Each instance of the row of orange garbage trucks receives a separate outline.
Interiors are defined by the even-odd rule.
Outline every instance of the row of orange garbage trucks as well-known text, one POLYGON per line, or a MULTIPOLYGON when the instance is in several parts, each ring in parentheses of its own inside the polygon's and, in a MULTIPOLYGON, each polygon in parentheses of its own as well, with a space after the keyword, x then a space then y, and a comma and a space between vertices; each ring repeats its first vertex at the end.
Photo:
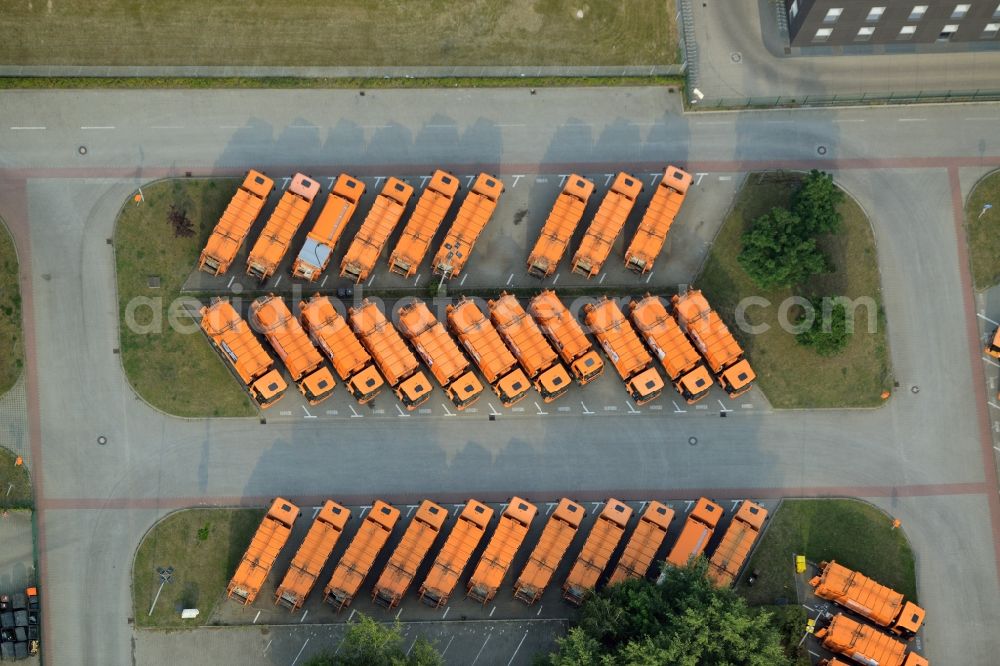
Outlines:
MULTIPOLYGON (((342 316, 329 298, 318 294, 299 304, 300 316, 295 317, 282 298, 268 294, 250 303, 248 323, 228 300, 218 298, 201 310, 201 328, 258 405, 265 409, 279 400, 289 386, 254 331, 259 331, 284 365, 290 377, 310 404, 316 405, 334 392, 334 371, 358 403, 370 402, 386 384, 409 411, 428 400, 432 386, 420 363, 420 359, 457 409, 462 410, 478 401, 485 388, 472 367, 476 367, 504 406, 513 406, 535 388, 546 403, 564 395, 574 381, 585 386, 603 373, 604 363, 581 324, 552 290, 543 290, 524 306, 514 295, 505 292, 487 303, 488 314, 474 301, 464 297, 446 308, 446 322, 439 321, 425 302, 413 298, 397 309, 397 327, 375 303, 366 299, 342 316)), ((716 381, 733 399, 750 389, 755 376, 739 344, 699 290, 672 297, 670 306, 653 294, 629 302, 627 317, 616 301, 602 298, 583 305, 583 323, 595 338, 637 406, 659 397, 667 380, 689 404, 702 400, 716 381)))
MULTIPOLYGON (((295 173, 249 252, 245 272, 262 283, 275 274, 320 193, 320 184, 307 175, 295 173)), ((274 188, 274 180, 253 169, 247 173, 210 236, 200 256, 198 268, 215 276, 228 272, 274 188)), ((389 270, 406 278, 416 273, 458 195, 460 182, 457 176, 439 169, 430 178, 388 258, 389 270)), ((334 249, 354 215, 366 188, 363 182, 347 174, 340 174, 292 264, 291 277, 315 283, 330 263, 334 249)), ((414 195, 414 187, 392 176, 381 189, 341 261, 340 276, 359 283, 370 276, 414 195)), ((432 262, 433 273, 447 279, 460 276, 477 241, 492 216, 505 187, 501 179, 481 172, 473 183, 432 262)), ((692 182, 691 175, 671 165, 665 171, 625 253, 625 267, 641 275, 651 271, 692 182)), ((591 278, 599 274, 643 187, 640 180, 623 171, 616 176, 572 258, 572 272, 591 278)), ((563 258, 596 186, 581 175, 569 175, 526 262, 529 274, 542 278, 552 275, 563 258)))
MULTIPOLYGON (((444 531, 449 510, 427 499, 419 505, 371 590, 374 603, 393 609, 414 585, 421 601, 434 608, 446 605, 466 572, 465 597, 486 605, 496 596, 539 513, 536 505, 515 496, 503 506, 490 538, 486 540, 496 510, 472 498, 464 505, 422 581, 417 580, 417 573, 444 531), (473 567, 473 553, 486 543, 473 567)), ((634 510, 623 502, 610 497, 601 510, 585 539, 562 586, 563 599, 578 606, 596 589, 599 580, 607 571, 609 585, 647 575, 674 519, 674 510, 656 500, 645 505, 613 570, 609 565, 628 529, 634 510)), ((399 509, 379 500, 363 512, 361 525, 344 551, 323 588, 324 601, 339 611, 352 603, 402 517, 399 509)), ((352 511, 328 499, 320 509, 275 591, 275 602, 293 611, 302 608, 344 531, 352 511)), ((539 539, 513 583, 513 596, 529 605, 539 601, 576 538, 587 511, 578 503, 563 497, 548 516, 539 539)), ((227 587, 227 597, 249 606, 257 598, 278 556, 287 543, 301 510, 287 499, 276 498, 260 524, 227 587)), ((748 499, 742 503, 709 560, 708 576, 720 587, 732 585, 760 535, 768 511, 748 499)), ((665 562, 680 567, 704 553, 724 512, 720 505, 701 497, 692 508, 665 562)))

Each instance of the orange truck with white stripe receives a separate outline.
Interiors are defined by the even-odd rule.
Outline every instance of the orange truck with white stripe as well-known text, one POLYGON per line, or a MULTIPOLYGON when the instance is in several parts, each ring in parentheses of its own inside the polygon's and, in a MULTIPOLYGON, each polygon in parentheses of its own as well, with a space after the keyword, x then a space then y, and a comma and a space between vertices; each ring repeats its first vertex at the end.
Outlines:
POLYGON ((244 605, 251 605, 259 593, 276 559, 288 540, 294 523, 300 514, 299 507, 278 496, 274 501, 262 520, 227 587, 227 598, 234 598, 244 605))
POLYGON ((495 511, 482 503, 471 498, 458 517, 455 524, 419 590, 420 600, 431 607, 439 608, 447 603, 449 598, 485 533, 495 511))
POLYGON ((602 201, 579 246, 571 261, 572 272, 591 278, 599 274, 627 220, 643 187, 640 180, 624 172, 620 172, 602 201))
POLYGON ((376 500, 334 570, 330 580, 324 589, 324 602, 330 604, 338 611, 350 605, 389 538, 400 516, 399 510, 380 500, 376 500))
POLYGON ((274 359, 263 347, 247 323, 227 299, 215 299, 210 306, 201 308, 201 328, 230 368, 234 372, 257 405, 265 409, 276 403, 284 395, 288 385, 275 367, 274 359))
POLYGON ((502 291, 498 299, 487 301, 492 321, 509 348, 546 403, 551 402, 562 396, 570 388, 571 380, 566 369, 560 361, 559 357, 549 344, 534 321, 523 308, 515 296, 502 291))
POLYGON ((862 624, 842 614, 837 614, 828 625, 816 631, 815 636, 826 649, 849 658, 858 663, 868 666, 929 666, 931 662, 915 652, 907 652, 907 644, 866 625, 862 624))
POLYGON ((628 541, 624 551, 609 580, 609 584, 616 584, 632 578, 643 578, 647 573, 654 560, 656 553, 664 541, 674 516, 674 511, 660 502, 654 501, 648 505, 628 541))
POLYGON ((569 368, 577 382, 582 386, 587 384, 601 375, 604 369, 604 362, 596 351, 577 320, 552 290, 544 290, 530 301, 528 310, 549 341, 569 368))
POLYGON ((524 399, 531 387, 531 383, 518 364, 517 360, 500 337, 493 324, 472 300, 462 297, 458 302, 447 306, 447 317, 450 330, 457 337, 504 406, 509 407, 524 399))
POLYGON ((272 295, 259 298, 251 303, 250 312, 252 322, 260 330, 281 359, 302 394, 311 405, 316 405, 331 395, 336 384, 331 371, 324 362, 323 357, 312 343, 281 297, 272 295))
POLYGON ((418 508, 398 545, 394 550, 386 566, 373 589, 372 598, 375 603, 388 609, 394 608, 399 604, 412 582, 418 569, 437 538, 448 516, 447 510, 428 500, 424 500, 418 508))
POLYGON ((295 235, 311 209, 312 204, 321 189, 319 183, 301 173, 296 173, 258 237, 250 252, 247 263, 247 274, 258 279, 262 283, 274 274, 286 254, 295 235))
POLYGON ((368 278, 375 266, 389 238, 404 214, 406 206, 413 193, 412 186, 394 177, 390 177, 382 190, 377 196, 361 227, 355 236, 342 261, 340 276, 352 279, 356 284, 368 278))
POLYGON ((707 575, 717 586, 727 587, 732 585, 749 556, 761 533, 768 514, 767 510, 752 501, 745 500, 741 505, 709 561, 707 575))
POLYGON ((645 274, 652 270, 655 261, 662 250, 668 234, 680 210, 692 181, 691 175, 673 166, 668 166, 645 212, 635 235, 626 250, 625 257, 625 268, 640 274, 645 274))
POLYGON ((537 507, 527 501, 514 496, 503 512, 496 528, 467 584, 467 596, 485 605, 494 597, 525 538, 537 513, 537 507))
POLYGON ((904 595, 834 561, 819 563, 820 574, 809 581, 817 597, 829 600, 860 615, 880 627, 886 628, 893 633, 908 639, 912 638, 924 623, 925 611, 917 605, 904 599, 904 595))
POLYGON ((486 173, 480 173, 462 204, 441 246, 435 255, 432 263, 433 273, 450 279, 459 275, 467 262, 479 237, 492 217, 504 188, 503 182, 497 178, 486 173))
POLYGON ((566 182, 543 226, 538 239, 527 259, 527 269, 529 274, 538 278, 544 278, 555 272, 584 213, 588 201, 594 189, 594 183, 576 174, 572 174, 567 177, 566 182))
POLYGON ((420 197, 396 245, 389 258, 389 270, 406 278, 416 273, 428 250, 430 244, 448 212, 460 187, 459 179, 452 174, 442 170, 436 170, 420 197))
POLYGON ((284 578, 276 589, 275 604, 279 604, 294 612, 302 607, 315 584, 320 573, 326 563, 343 532, 350 517, 350 510, 328 499, 320 509, 313 523, 296 553, 284 578))
POLYGON ((548 520, 538 541, 514 586, 514 597, 530 605, 540 599, 576 534, 585 515, 585 511, 582 506, 566 498, 562 498, 548 520))
POLYGON ((694 290, 681 295, 672 296, 672 301, 678 324, 705 359, 709 368, 725 392, 733 399, 749 391, 756 376, 738 343, 717 313, 713 310, 700 290, 694 290))
POLYGON ((232 198, 209 238, 199 258, 199 269, 214 275, 220 275, 226 273, 242 246, 252 226, 259 216, 274 186, 273 180, 258 171, 250 170, 232 198))
POLYGON ((393 325, 375 303, 365 299, 358 308, 349 308, 349 318, 351 326, 365 348, 372 357, 384 377, 406 409, 412 411, 428 400, 432 388, 426 376, 420 369, 419 362, 393 325))
POLYGON ((588 303, 584 307, 584 321, 599 342, 621 378, 629 395, 637 405, 643 405, 660 396, 664 386, 664 381, 653 365, 653 360, 618 306, 614 301, 603 297, 595 304, 588 303))
POLYGON ((690 404, 696 403, 708 394, 714 382, 701 357, 658 296, 647 294, 643 299, 629 302, 630 318, 639 334, 656 356, 676 391, 690 404))
POLYGON ((696 503, 686 520, 681 533, 666 559, 669 564, 680 567, 686 566, 693 559, 701 555, 707 546, 723 513, 722 507, 702 496, 696 503))
POLYGON ((330 262, 336 245, 355 212, 365 189, 365 185, 359 180, 345 173, 340 173, 319 216, 307 236, 292 266, 292 277, 303 279, 313 282, 317 281, 330 262))
POLYGON ((595 590, 598 580, 608 564, 624 533, 633 510, 622 502, 610 497, 591 529, 582 549, 563 586, 563 597, 572 604, 578 606, 595 590))

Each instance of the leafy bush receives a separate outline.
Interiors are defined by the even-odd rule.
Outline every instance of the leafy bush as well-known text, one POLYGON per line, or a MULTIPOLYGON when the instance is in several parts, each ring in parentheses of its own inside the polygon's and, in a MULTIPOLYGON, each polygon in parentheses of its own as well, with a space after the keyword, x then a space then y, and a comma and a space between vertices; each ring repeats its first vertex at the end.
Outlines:
POLYGON ((815 238, 803 235, 801 219, 786 209, 777 207, 754 221, 743 237, 743 248, 738 258, 740 265, 760 288, 787 287, 797 285, 813 275, 825 272, 827 268, 827 258, 817 246, 815 238))
MULTIPOLYGON (((842 303, 838 303, 827 298, 821 299, 817 298, 810 301, 814 317, 810 328, 796 335, 796 341, 801 345, 811 347, 818 354, 825 357, 835 356, 844 350, 850 341, 853 326, 849 326, 846 307, 842 303)), ((804 322, 808 315, 804 312, 799 322, 804 322)))

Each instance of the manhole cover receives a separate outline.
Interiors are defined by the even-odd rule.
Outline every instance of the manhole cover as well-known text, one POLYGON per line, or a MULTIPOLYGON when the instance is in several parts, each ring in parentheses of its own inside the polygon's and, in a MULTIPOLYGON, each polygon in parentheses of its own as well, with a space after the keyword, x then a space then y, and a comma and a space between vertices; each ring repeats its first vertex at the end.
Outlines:
POLYGON ((738 64, 742 62, 742 54, 739 52, 734 52, 732 53, 731 54, 731 61, 738 64))
POLYGON ((820 145, 822 146, 817 147, 817 152, 819 155, 823 155, 827 154, 827 148, 828 147, 820 145))
POLYGON ((108 440, 106 436, 100 435, 97 439, 97 443, 102 446, 107 444, 108 440))
POLYGON ((148 276, 147 281, 148 279, 148 288, 160 288, 161 281, 159 276, 148 276))
POLYGON ((698 444, 698 438, 693 436, 688 438, 688 442, 690 446, 694 446, 698 444))
POLYGON ((911 387, 911 391, 914 395, 915 394, 919 393, 920 389, 919 386, 914 385, 914 386, 911 387))
POLYGON ((86 155, 87 153, 87 148, 88 147, 80 145, 78 149, 78 153, 81 155, 86 155))

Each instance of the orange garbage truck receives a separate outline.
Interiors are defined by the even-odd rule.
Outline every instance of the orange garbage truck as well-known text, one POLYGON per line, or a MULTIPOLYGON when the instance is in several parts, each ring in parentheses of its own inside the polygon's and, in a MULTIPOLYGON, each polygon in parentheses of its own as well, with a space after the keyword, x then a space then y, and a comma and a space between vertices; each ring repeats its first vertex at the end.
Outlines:
POLYGON ((486 173, 480 173, 462 204, 441 246, 435 255, 432 264, 434 274, 450 279, 460 275, 479 237, 492 217, 504 188, 503 182, 497 178, 486 173))
POLYGON ((275 603, 283 606, 294 612, 302 607, 314 586, 321 571, 325 565, 338 541, 350 517, 350 510, 328 499, 321 508, 293 559, 288 571, 276 590, 275 603))
POLYGON ((273 357, 265 350, 247 323, 227 299, 215 299, 210 306, 201 308, 201 327, 216 349, 239 379, 256 404, 265 409, 276 403, 284 394, 287 389, 287 384, 275 366, 273 357))
POLYGON ((823 647, 833 652, 847 657, 860 664, 882 666, 929 666, 930 662, 915 652, 908 652, 906 644, 867 625, 859 623, 843 614, 837 614, 827 626, 816 631, 815 636, 821 643, 823 647))
POLYGON ((572 604, 578 606, 595 590, 598 580, 620 542, 632 513, 632 509, 622 502, 610 497, 592 527, 585 543, 563 586, 563 597, 572 604))
POLYGON ((364 183, 345 173, 340 173, 319 216, 307 236, 292 266, 292 277, 315 282, 329 264, 335 247, 355 212, 365 189, 364 183))
POLYGON ((312 341, 328 358, 347 389, 360 404, 365 404, 373 399, 382 389, 384 382, 373 364, 371 355, 367 352, 344 318, 340 315, 328 297, 317 294, 308 301, 300 301, 300 317, 302 325, 312 341))
POLYGON ((991 338, 989 344, 985 347, 984 352, 989 355, 995 358, 1000 358, 1000 327, 998 327, 991 338))
POLYGON ((925 617, 925 610, 910 601, 905 600, 902 594, 834 561, 819 563, 819 575, 809 581, 817 597, 829 600, 860 615, 873 623, 907 639, 912 638, 923 624, 925 617))
POLYGON ((538 278, 544 278, 555 272, 583 215, 588 201, 594 189, 594 183, 576 174, 571 174, 568 178, 541 230, 540 235, 527 259, 527 269, 529 274, 538 278))
POLYGON ((530 301, 528 310, 563 361, 569 368, 577 382, 582 386, 594 380, 603 373, 604 364, 577 320, 552 290, 545 290, 530 301))
POLYGON ((660 502, 652 501, 647 507, 627 543, 624 551, 609 580, 609 584, 616 584, 631 578, 641 578, 645 576, 653 562, 656 554, 663 542, 674 516, 674 511, 660 502))
POLYGON ((514 597, 530 605, 539 600, 559 565, 577 532, 585 514, 583 507, 567 498, 562 498, 547 521, 539 540, 514 586, 514 597))
POLYGON ((413 193, 412 186, 394 177, 390 177, 377 197, 342 260, 340 276, 352 279, 357 284, 368 278, 375 266, 390 236, 400 220, 413 193))
POLYGON ((516 554, 523 542, 537 513, 537 507, 523 499, 514 496, 503 512, 496 528, 467 584, 467 596, 485 605, 494 597, 516 554))
POLYGON ((227 587, 227 598, 234 598, 244 605, 252 604, 259 592, 280 552, 287 542, 294 523, 300 514, 299 507, 278 496, 273 502, 254 535, 233 576, 227 587))
POLYGON ((408 589, 418 569, 437 538, 448 516, 447 510, 428 500, 424 500, 419 507, 373 589, 373 602, 388 609, 396 607, 400 602, 408 589))
POLYGON ((324 602, 329 604, 339 611, 351 604, 379 554, 385 546, 400 515, 399 510, 380 500, 376 500, 335 568, 330 580, 324 589, 324 602))
POLYGON ((303 395, 311 405, 316 405, 331 395, 336 385, 332 373, 323 361, 323 357, 312 343, 297 319, 292 314, 282 298, 270 294, 251 302, 250 311, 252 321, 259 329, 279 356, 303 395))
POLYGON ((273 180, 258 171, 250 170, 234 195, 213 231, 200 255, 198 268, 213 275, 220 275, 226 273, 246 239, 251 227, 260 214, 274 186, 273 180))
POLYGON ((686 520, 681 533, 667 557, 666 561, 670 564, 680 567, 686 566, 691 560, 701 555, 707 546, 723 513, 722 508, 717 504, 702 496, 696 503, 686 520))
POLYGON ((627 220, 642 189, 642 182, 625 172, 620 172, 602 201, 579 246, 571 261, 572 271, 589 279, 599 274, 627 220))
POLYGON ((742 349, 722 320, 710 306, 700 291, 694 290, 681 295, 673 296, 672 301, 678 323, 705 359, 711 372, 714 373, 719 384, 731 398, 735 398, 749 391, 756 376, 745 357, 742 349))
POLYGON ((518 365, 517 360, 504 343, 492 323, 472 300, 462 297, 458 302, 447 306, 447 316, 449 327, 453 334, 457 337, 504 406, 509 407, 524 399, 532 384, 518 365))
POLYGON ((414 299, 413 302, 402 307, 398 310, 400 331, 411 343, 457 409, 463 410, 477 402, 483 390, 483 386, 470 367, 469 362, 441 323, 437 320, 423 301, 414 299))
POLYGON ((349 319, 353 329, 391 387, 396 395, 408 410, 413 411, 430 397, 431 386, 427 378, 419 368, 419 362, 406 345, 399 333, 375 303, 365 299, 359 307, 349 309, 349 319))
POLYGON ((583 309, 585 323, 596 337, 624 383, 627 392, 637 405, 643 405, 660 396, 664 386, 664 381, 653 365, 652 359, 619 307, 614 301, 603 297, 595 304, 586 304, 583 309))
POLYGON ((708 394, 714 382, 701 357, 658 296, 647 294, 643 299, 629 302, 630 318, 640 335, 657 358, 675 389, 688 404, 696 403, 708 394))
POLYGON ((456 523, 439 553, 419 590, 420 598, 422 602, 432 607, 438 608, 446 604, 465 568, 482 539, 494 513, 493 509, 471 498, 458 517, 456 523))
POLYGON ((680 210, 692 181, 691 175, 673 166, 668 166, 645 212, 634 237, 626 250, 625 257, 625 267, 633 272, 644 274, 652 270, 654 263, 662 249, 670 229, 680 210))
POLYGON ((452 174, 442 170, 436 170, 420 197, 413 212, 403 230, 402 234, 389 258, 389 270, 407 278, 416 273, 428 250, 430 244, 448 212, 460 187, 459 179, 452 174))
POLYGON ((745 500, 741 505, 709 561, 707 575, 718 587, 727 587, 732 585, 749 556, 752 549, 759 538, 768 514, 767 510, 752 501, 745 500))
POLYGON ((498 299, 488 301, 491 319, 503 339, 546 403, 551 402, 562 396, 569 389, 571 382, 569 375, 556 353, 545 339, 534 320, 528 315, 515 296, 503 291, 498 299))
POLYGON ((285 255, 296 233, 308 214, 314 200, 320 190, 319 183, 300 173, 296 173, 251 249, 247 263, 247 274, 256 278, 262 283, 274 274, 285 255))

